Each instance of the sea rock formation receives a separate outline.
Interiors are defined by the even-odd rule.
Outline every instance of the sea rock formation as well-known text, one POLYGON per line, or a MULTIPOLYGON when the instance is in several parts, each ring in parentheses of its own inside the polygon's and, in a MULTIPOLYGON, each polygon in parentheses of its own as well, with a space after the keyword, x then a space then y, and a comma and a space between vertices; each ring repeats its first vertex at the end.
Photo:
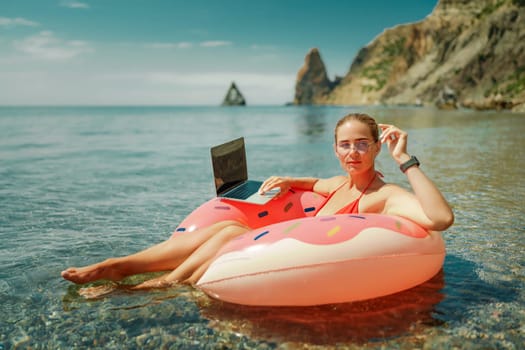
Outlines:
POLYGON ((306 56, 303 67, 298 72, 295 90, 294 104, 306 105, 315 103, 317 101, 325 99, 335 85, 328 78, 325 66, 322 60, 318 49, 313 47, 306 56))
POLYGON ((244 106, 246 105, 246 101, 239 89, 237 87, 235 83, 236 82, 232 82, 230 86, 222 103, 222 106, 244 106))
POLYGON ((327 77, 318 50, 314 49, 307 54, 305 64, 297 74, 295 104, 363 105, 372 104, 414 104, 452 106, 461 106, 480 109, 507 108, 523 109, 525 101, 525 0, 440 0, 432 12, 422 21, 398 26, 386 30, 365 47, 361 49, 353 61, 347 74, 341 79, 331 82, 327 77), (442 104, 445 91, 454 91, 455 103, 442 104))

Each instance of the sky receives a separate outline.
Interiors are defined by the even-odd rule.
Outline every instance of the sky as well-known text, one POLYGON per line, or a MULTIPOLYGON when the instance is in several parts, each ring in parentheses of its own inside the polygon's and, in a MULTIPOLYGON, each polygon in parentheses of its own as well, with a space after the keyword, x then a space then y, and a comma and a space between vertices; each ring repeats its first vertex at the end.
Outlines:
POLYGON ((0 0, 0 105, 220 105, 232 81, 237 85, 249 105, 281 105, 293 100, 297 73, 304 63, 304 58, 311 48, 318 48, 330 78, 345 75, 358 51, 386 29, 401 24, 420 21, 432 12, 437 0, 185 0, 0 0))

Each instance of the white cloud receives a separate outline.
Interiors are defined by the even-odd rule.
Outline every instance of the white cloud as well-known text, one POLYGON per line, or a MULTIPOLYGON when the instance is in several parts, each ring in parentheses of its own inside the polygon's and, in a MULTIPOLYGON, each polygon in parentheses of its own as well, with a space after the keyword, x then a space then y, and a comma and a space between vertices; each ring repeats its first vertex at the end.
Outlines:
POLYGON ((198 44, 202 47, 213 47, 228 46, 232 45, 232 42, 228 41, 205 41, 198 44))
POLYGON ((193 44, 189 42, 169 43, 158 42, 156 43, 152 43, 144 45, 148 48, 159 49, 185 49, 190 48, 194 45, 193 44))
POLYGON ((0 17, 0 27, 4 27, 25 26, 30 26, 34 27, 35 26, 39 26, 39 23, 23 18, 19 17, 15 18, 0 17))
POLYGON ((90 8, 89 4, 77 1, 62 1, 61 5, 65 7, 77 9, 86 9, 90 8))
MULTIPOLYGON (((195 46, 195 44, 190 42, 178 42, 174 43, 168 42, 156 42, 152 43, 149 43, 144 46, 148 48, 161 49, 187 49, 195 46)), ((197 44, 198 46, 206 48, 210 48, 227 46, 231 46, 233 42, 227 41, 205 41, 197 44)))
POLYGON ((71 59, 81 54, 91 52, 93 51, 89 44, 83 41, 77 40, 72 40, 68 41, 57 38, 51 31, 42 31, 37 34, 18 41, 14 41, 14 47, 19 51, 29 55, 35 58, 54 61, 63 61, 71 59))
POLYGON ((276 47, 271 45, 265 45, 253 44, 249 47, 253 50, 276 50, 276 47))

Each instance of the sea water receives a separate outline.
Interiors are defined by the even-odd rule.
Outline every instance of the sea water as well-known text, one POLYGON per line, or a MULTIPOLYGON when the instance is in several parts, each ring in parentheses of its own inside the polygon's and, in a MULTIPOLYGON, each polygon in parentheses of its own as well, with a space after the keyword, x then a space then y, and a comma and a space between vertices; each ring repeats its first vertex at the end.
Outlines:
MULTIPOLYGON (((15 348, 49 349, 64 348, 151 349, 396 348, 406 349, 479 348, 521 349, 525 340, 524 185, 525 116, 506 112, 444 111, 423 108, 281 107, 0 107, 0 350, 15 348), (368 112, 382 123, 394 123, 409 133, 409 152, 420 158, 422 168, 436 183, 455 210, 456 222, 444 235, 448 252, 443 271, 430 281, 406 292, 365 302, 312 307, 290 308, 246 307, 219 302, 190 287, 182 286, 164 290, 132 292, 121 290, 95 300, 86 300, 78 294, 79 287, 60 278, 60 271, 70 266, 83 266, 109 257, 129 254, 166 239, 181 220, 198 205, 214 196, 209 147, 244 135, 250 176, 262 180, 271 175, 327 177, 342 173, 333 150, 333 129, 337 119, 352 111, 368 112)), ((387 181, 409 186, 384 146, 377 162, 387 181)), ((135 283, 152 276, 137 276, 135 283)))

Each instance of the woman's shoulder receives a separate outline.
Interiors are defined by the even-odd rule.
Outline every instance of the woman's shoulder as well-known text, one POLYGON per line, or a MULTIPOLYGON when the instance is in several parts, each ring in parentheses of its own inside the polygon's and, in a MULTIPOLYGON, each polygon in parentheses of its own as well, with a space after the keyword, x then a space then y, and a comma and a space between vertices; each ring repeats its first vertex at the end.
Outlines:
POLYGON ((329 194, 339 187, 343 182, 347 181, 347 177, 346 177, 342 175, 338 175, 329 178, 325 178, 321 179, 317 182, 315 187, 315 191, 324 195, 328 195, 329 194))
POLYGON ((406 190, 399 185, 394 183, 383 182, 383 184, 380 188, 381 191, 391 193, 396 193, 407 192, 407 190, 406 190))
POLYGON ((385 183, 378 192, 380 193, 380 197, 384 200, 384 208, 387 212, 394 208, 403 207, 408 207, 412 203, 415 198, 414 194, 410 191, 397 184, 391 183, 385 183))
POLYGON ((398 185, 391 183, 386 183, 381 180, 369 189, 372 191, 368 194, 370 195, 364 197, 360 206, 360 211, 365 212, 387 214, 391 213, 392 208, 396 208, 406 202, 408 198, 404 196, 406 194, 410 195, 410 193, 398 185))
POLYGON ((381 194, 385 199, 400 197, 406 196, 406 195, 410 196, 412 194, 409 191, 397 184, 391 183, 384 183, 379 187, 377 192, 381 194))
POLYGON ((346 176, 341 175, 337 175, 327 179, 327 184, 329 184, 331 188, 331 190, 335 190, 336 188, 340 186, 344 183, 348 181, 348 177, 346 176))

